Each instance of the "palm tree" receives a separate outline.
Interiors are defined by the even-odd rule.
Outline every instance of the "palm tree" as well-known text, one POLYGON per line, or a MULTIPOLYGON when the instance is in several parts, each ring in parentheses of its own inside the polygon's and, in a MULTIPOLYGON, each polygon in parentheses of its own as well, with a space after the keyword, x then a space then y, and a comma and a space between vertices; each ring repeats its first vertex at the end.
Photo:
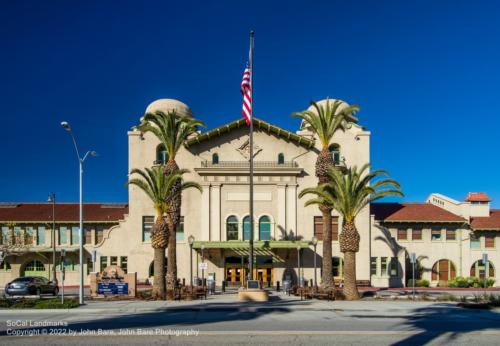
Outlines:
POLYGON ((343 217, 342 231, 339 237, 340 249, 344 254, 344 292, 346 299, 351 300, 359 299, 359 294, 356 284, 356 254, 359 250, 360 235, 356 228, 355 223, 356 216, 371 202, 386 196, 403 196, 398 182, 392 179, 381 179, 377 180, 370 185, 371 181, 379 176, 388 176, 387 172, 380 170, 369 172, 369 164, 365 164, 359 169, 355 166, 348 169, 345 175, 332 167, 328 172, 330 181, 317 187, 306 189, 300 194, 314 194, 316 197, 306 202, 305 205, 322 204, 333 207, 343 217))
MULTIPOLYGON (((154 113, 147 113, 141 120, 141 124, 137 127, 140 131, 153 133, 160 141, 163 144, 168 155, 168 160, 164 170, 164 174, 168 175, 180 169, 175 160, 176 155, 184 144, 188 137, 197 131, 198 127, 206 125, 202 122, 190 117, 179 116, 174 109, 166 113, 158 110, 154 113)), ((179 180, 172 187, 166 197, 167 202, 167 211, 166 211, 169 234, 168 258, 167 271, 167 295, 172 298, 177 279, 176 250, 176 230, 180 221, 181 207, 181 186, 179 180)))
POLYGON ((165 216, 168 209, 167 196, 174 185, 179 184, 181 191, 191 187, 202 189, 198 184, 191 182, 183 182, 182 179, 183 174, 187 173, 187 170, 178 170, 168 174, 164 174, 164 167, 158 166, 151 169, 145 167, 145 170, 135 169, 131 170, 131 175, 136 174, 141 177, 129 179, 128 185, 135 185, 145 192, 152 202, 156 213, 156 219, 151 232, 151 244, 154 250, 154 275, 153 296, 162 299, 166 298, 165 271, 165 251, 169 242, 169 231, 165 216))
MULTIPOLYGON (((315 166, 315 174, 318 179, 318 185, 328 182, 329 179, 328 170, 334 166, 334 161, 329 149, 330 143, 334 135, 338 130, 345 131, 347 123, 357 121, 353 114, 359 110, 359 106, 345 106, 346 104, 338 100, 331 101, 327 99, 325 104, 312 101, 310 109, 292 114, 292 116, 301 118, 306 124, 318 137, 322 148, 317 158, 315 166)), ((322 277, 321 284, 325 289, 334 285, 332 270, 332 227, 331 223, 332 219, 332 208, 327 204, 319 204, 319 208, 322 214, 323 228, 323 246, 322 277)))

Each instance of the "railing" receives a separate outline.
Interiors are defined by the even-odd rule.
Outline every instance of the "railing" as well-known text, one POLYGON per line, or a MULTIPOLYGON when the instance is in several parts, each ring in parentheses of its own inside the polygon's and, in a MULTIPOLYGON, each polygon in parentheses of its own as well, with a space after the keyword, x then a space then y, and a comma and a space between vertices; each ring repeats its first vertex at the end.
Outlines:
MULTIPOLYGON (((249 168, 249 161, 219 161, 218 163, 214 163, 209 161, 201 161, 201 167, 206 168, 249 168)), ((297 168, 298 166, 297 162, 293 161, 286 161, 282 163, 278 163, 277 161, 253 161, 254 168, 297 168)))

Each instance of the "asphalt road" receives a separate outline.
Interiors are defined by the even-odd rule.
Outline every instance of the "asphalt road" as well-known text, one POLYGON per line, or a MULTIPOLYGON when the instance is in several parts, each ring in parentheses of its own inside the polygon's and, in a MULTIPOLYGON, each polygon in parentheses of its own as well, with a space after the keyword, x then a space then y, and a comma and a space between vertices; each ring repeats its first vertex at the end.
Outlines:
POLYGON ((400 301, 371 301, 349 302, 302 301, 280 295, 273 295, 269 303, 239 303, 234 295, 211 297, 208 301, 194 302, 144 302, 140 301, 92 302, 78 309, 58 311, 34 311, 0 310, 0 344, 26 345, 30 343, 64 345, 69 343, 78 345, 97 344, 121 345, 126 344, 202 344, 206 345, 253 344, 355 344, 388 345, 427 344, 498 345, 500 334, 500 310, 473 310, 460 308, 451 303, 443 303, 400 301))

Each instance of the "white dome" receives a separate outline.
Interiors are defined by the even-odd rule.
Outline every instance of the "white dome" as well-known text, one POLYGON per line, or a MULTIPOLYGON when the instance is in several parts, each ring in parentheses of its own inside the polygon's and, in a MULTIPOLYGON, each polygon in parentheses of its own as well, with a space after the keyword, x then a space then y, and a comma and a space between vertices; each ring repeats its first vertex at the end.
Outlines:
POLYGON ((167 113, 170 111, 175 110, 178 115, 192 118, 193 114, 191 110, 187 105, 180 101, 173 99, 159 99, 151 103, 150 103, 146 109, 145 113, 154 113, 157 111, 161 111, 167 113))

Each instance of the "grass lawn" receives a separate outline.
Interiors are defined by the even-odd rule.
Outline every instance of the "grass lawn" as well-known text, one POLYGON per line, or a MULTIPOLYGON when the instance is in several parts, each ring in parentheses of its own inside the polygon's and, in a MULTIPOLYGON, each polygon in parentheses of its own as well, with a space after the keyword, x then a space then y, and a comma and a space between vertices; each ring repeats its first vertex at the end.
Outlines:
POLYGON ((55 298, 53 299, 0 299, 0 308, 19 309, 63 309, 74 308, 79 307, 79 302, 75 299, 66 299, 63 305, 59 299, 55 298))

